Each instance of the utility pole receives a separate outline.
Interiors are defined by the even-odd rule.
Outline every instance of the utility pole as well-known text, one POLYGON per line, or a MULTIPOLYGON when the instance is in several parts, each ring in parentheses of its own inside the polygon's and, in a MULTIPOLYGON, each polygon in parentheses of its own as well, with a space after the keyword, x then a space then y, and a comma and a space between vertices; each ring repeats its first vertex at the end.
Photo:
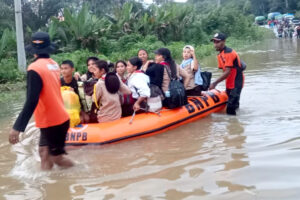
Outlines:
POLYGON ((22 19, 22 15, 21 0, 14 0, 15 8, 15 14, 16 30, 17 48, 18 62, 18 66, 19 70, 25 72, 26 70, 26 60, 24 44, 23 27, 22 19))
POLYGON ((217 0, 217 8, 220 8, 221 4, 221 0, 217 0))
POLYGON ((286 8, 287 10, 289 7, 288 0, 285 0, 286 8))

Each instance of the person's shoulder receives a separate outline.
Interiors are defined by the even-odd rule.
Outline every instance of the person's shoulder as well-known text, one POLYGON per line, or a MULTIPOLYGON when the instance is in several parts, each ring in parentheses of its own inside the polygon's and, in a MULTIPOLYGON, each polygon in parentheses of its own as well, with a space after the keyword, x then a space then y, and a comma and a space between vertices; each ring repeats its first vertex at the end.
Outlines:
POLYGON ((232 53, 234 50, 233 49, 226 46, 224 49, 224 53, 227 54, 228 53, 232 53))
POLYGON ((28 65, 27 71, 33 70, 37 65, 36 66, 36 62, 31 62, 33 63, 29 64, 29 67, 28 65))
MULTIPOLYGON (((74 75, 72 78, 72 84, 74 84, 74 85, 78 86, 77 80, 74 78, 74 75)), ((63 79, 63 77, 60 78, 63 79)))
POLYGON ((60 80, 62 87, 65 83, 64 78, 62 77, 60 77, 60 80))

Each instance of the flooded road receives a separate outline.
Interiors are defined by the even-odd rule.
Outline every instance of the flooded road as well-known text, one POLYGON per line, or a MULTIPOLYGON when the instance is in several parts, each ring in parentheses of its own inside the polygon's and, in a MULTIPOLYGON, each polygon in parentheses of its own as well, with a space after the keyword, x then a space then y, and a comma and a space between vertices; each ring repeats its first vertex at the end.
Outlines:
MULTIPOLYGON (((67 170, 60 170, 56 168, 50 172, 41 172, 37 147, 39 133, 31 124, 22 136, 22 143, 12 147, 7 141, 8 132, 22 106, 22 101, 11 102, 0 105, 0 172, 0 199, 106 199, 140 199, 145 200, 160 199, 177 200, 181 199, 190 200, 196 199, 213 200, 217 199, 260 200, 281 200, 300 199, 300 94, 300 40, 285 40, 276 39, 267 41, 240 52, 241 57, 248 63, 245 86, 241 98, 241 107, 237 117, 228 116, 223 113, 216 113, 207 117, 165 133, 147 138, 93 148, 81 148, 69 150, 69 157, 76 161, 76 166, 67 170)), ((215 68, 216 64, 215 56, 202 61, 205 70, 214 71, 214 79, 221 73, 215 68)), ((224 89, 224 84, 220 84, 217 89, 224 89)))

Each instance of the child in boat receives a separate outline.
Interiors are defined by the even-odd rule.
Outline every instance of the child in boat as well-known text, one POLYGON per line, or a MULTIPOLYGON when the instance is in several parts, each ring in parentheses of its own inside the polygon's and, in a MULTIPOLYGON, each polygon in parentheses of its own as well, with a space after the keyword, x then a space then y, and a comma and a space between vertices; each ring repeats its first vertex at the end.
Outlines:
POLYGON ((149 84, 150 82, 149 77, 140 70, 142 65, 142 61, 138 57, 134 57, 130 59, 129 60, 127 64, 127 68, 126 68, 129 75, 127 84, 130 89, 132 93, 132 97, 136 100, 133 106, 133 110, 136 111, 140 110, 145 104, 146 106, 146 101, 150 96, 150 91, 149 84))
POLYGON ((89 70, 84 74, 82 75, 81 76, 79 72, 75 72, 74 74, 74 78, 78 81, 87 81, 91 79, 91 78, 95 78, 93 72, 95 68, 95 62, 100 59, 96 58, 98 57, 89 57, 86 62, 87 66, 87 70, 89 70))
POLYGON ((95 64, 96 61, 99 60, 97 57, 88 57, 86 61, 88 71, 84 74, 82 75, 81 76, 79 72, 75 72, 74 74, 74 78, 78 81, 79 87, 80 96, 83 102, 84 107, 83 107, 85 112, 88 113, 89 117, 88 122, 93 123, 93 122, 97 122, 97 117, 95 113, 96 108, 95 107, 93 103, 92 105, 92 97, 94 90, 94 85, 97 83, 98 79, 94 76, 95 64))
POLYGON ((84 112, 83 107, 82 99, 80 97, 78 86, 78 84, 76 80, 73 75, 74 69, 74 65, 72 61, 70 60, 66 60, 64 61, 63 61, 60 68, 61 68, 61 76, 62 74, 61 81, 61 86, 66 86, 70 87, 72 91, 73 91, 78 95, 81 109, 80 114, 81 121, 82 123, 90 121, 89 120, 87 113, 84 112))
POLYGON ((61 68, 61 76, 62 74, 61 81, 61 86, 67 86, 71 88, 79 97, 78 85, 76 80, 73 75, 74 69, 74 65, 72 61, 70 60, 66 60, 64 61, 63 61, 60 68, 61 68))
MULTIPOLYGON (((130 94, 120 94, 121 102, 122 113, 122 117, 124 117, 132 115, 132 107, 135 101, 132 97, 132 95, 130 94)), ((120 60, 116 62, 114 71, 116 74, 124 84, 127 84, 127 75, 126 70, 127 64, 125 61, 121 60, 120 60)))
POLYGON ((184 45, 182 56, 183 56, 183 60, 180 66, 182 68, 181 69, 185 70, 190 78, 190 79, 185 88, 186 90, 186 95, 189 96, 201 96, 203 80, 202 80, 200 67, 198 61, 196 57, 194 48, 190 45, 186 45, 185 47, 184 45))
POLYGON ((116 74, 120 79, 123 83, 126 83, 127 78, 126 77, 126 67, 127 65, 125 61, 121 60, 120 60, 116 62, 114 71, 116 74))
POLYGON ((121 106, 120 97, 118 92, 121 92, 123 94, 130 94, 131 90, 121 81, 115 73, 108 73, 109 69, 107 61, 102 60, 95 61, 95 65, 94 76, 99 79, 95 86, 95 91, 93 96, 93 100, 97 108, 98 108, 97 117, 99 123, 104 122, 113 121, 121 118, 121 106))

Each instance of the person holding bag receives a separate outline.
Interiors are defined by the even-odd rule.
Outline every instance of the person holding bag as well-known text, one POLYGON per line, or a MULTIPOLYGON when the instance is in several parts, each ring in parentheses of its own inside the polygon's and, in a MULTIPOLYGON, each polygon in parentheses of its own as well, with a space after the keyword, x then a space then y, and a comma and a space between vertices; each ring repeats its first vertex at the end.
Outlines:
POLYGON ((186 104, 187 103, 187 99, 185 91, 185 89, 190 81, 190 77, 188 76, 187 72, 178 66, 172 58, 171 53, 168 48, 160 48, 154 52, 155 54, 155 62, 164 66, 164 72, 163 76, 162 89, 165 94, 165 99, 162 104, 166 107, 170 108, 174 108, 179 107, 186 104), (179 77, 183 78, 183 84, 180 82, 179 77))

